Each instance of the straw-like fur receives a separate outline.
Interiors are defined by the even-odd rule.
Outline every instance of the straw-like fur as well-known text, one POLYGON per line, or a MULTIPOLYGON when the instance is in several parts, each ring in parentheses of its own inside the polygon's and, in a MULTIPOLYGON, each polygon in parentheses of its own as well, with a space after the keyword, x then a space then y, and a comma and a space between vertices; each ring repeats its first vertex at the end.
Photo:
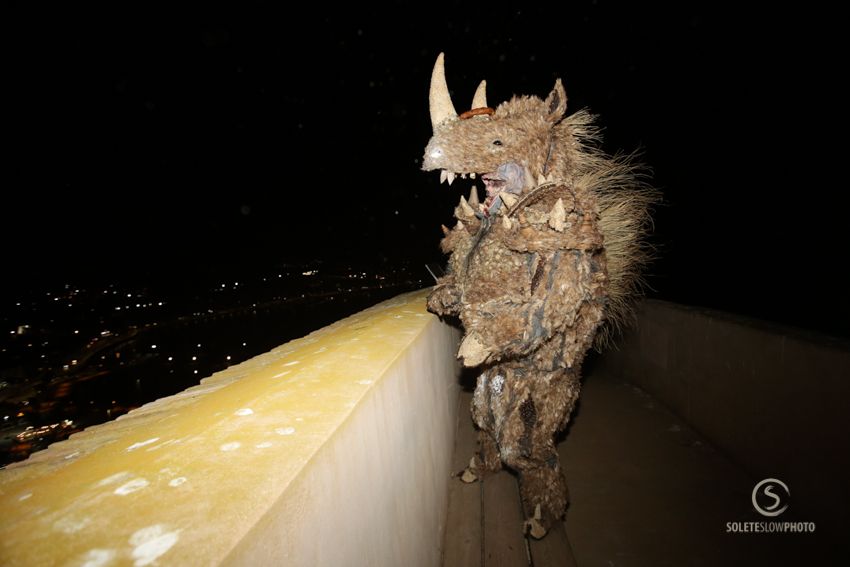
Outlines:
POLYGON ((471 412, 479 430, 480 449, 463 475, 468 482, 506 465, 518 472, 528 532, 542 538, 553 521, 563 517, 567 504, 567 490, 554 443, 554 435, 565 427, 580 391, 580 367, 587 350, 595 343, 599 346, 631 318, 633 299, 641 290, 641 272, 649 256, 646 234, 651 222, 649 208, 657 199, 657 193, 642 180, 641 171, 628 156, 610 157, 597 150, 598 134, 591 115, 583 110, 565 118, 566 96, 559 80, 547 99, 523 96, 502 104, 493 112, 462 119, 451 117, 438 124, 427 147, 423 169, 485 176, 491 197, 479 206, 477 190, 456 207, 457 226, 447 234, 440 246, 450 255, 448 274, 439 280, 428 300, 429 309, 440 315, 459 315, 465 331, 459 354, 465 365, 481 367, 471 412))

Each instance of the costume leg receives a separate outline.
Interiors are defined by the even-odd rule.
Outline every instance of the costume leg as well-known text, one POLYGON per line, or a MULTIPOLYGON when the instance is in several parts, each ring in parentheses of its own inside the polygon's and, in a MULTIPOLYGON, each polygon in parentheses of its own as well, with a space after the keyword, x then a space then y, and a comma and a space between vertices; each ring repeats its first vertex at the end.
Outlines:
POLYGON ((471 406, 472 419, 478 428, 478 450, 470 460, 468 467, 463 471, 461 478, 465 483, 473 482, 491 473, 501 470, 502 466, 499 450, 493 429, 495 423, 491 406, 491 399, 493 391, 493 385, 490 381, 491 377, 498 375, 492 368, 479 375, 471 406))
POLYGON ((555 435, 566 425, 579 394, 579 383, 577 374, 569 370, 559 370, 535 375, 528 371, 521 381, 513 381, 504 419, 499 438, 499 446, 503 462, 518 472, 520 493, 526 519, 525 531, 538 539, 544 536, 555 521, 562 519, 565 514, 569 498, 566 484, 555 445, 555 435))

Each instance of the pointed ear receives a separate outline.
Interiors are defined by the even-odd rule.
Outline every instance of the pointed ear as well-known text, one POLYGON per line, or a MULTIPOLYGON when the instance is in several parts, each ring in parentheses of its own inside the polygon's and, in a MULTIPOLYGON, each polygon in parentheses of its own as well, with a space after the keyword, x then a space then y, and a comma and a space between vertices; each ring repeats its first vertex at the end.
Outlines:
POLYGON ((557 79, 553 89, 545 101, 548 114, 548 119, 553 122, 559 121, 563 116, 566 111, 567 105, 567 98, 565 90, 562 84, 561 79, 557 79))

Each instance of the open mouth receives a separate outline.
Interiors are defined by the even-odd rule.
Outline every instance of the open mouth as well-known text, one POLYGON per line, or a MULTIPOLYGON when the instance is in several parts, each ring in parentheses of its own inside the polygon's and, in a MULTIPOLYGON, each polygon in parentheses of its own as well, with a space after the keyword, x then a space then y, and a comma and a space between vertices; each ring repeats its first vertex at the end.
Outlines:
POLYGON ((471 172, 458 173, 442 169, 440 173, 440 183, 447 182, 450 186, 456 178, 467 179, 465 178, 475 179, 479 176, 483 182, 486 193, 486 197, 484 201, 481 205, 481 212, 486 215, 490 215, 490 209, 496 198, 507 186, 507 180, 503 178, 496 172, 481 173, 471 172))
POLYGON ((481 176, 484 183, 487 196, 484 204, 488 209, 492 203, 499 194, 506 188, 507 180, 500 177, 495 173, 488 173, 481 176))

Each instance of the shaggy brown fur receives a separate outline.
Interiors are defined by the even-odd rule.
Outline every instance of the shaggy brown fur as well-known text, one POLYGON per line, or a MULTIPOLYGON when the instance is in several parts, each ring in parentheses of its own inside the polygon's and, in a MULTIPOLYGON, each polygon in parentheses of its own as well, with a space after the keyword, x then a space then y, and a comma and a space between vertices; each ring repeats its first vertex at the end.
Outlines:
POLYGON ((453 115, 450 100, 448 115, 435 114, 434 92, 445 83, 440 56, 432 82, 432 118, 435 132, 426 149, 423 170, 434 170, 483 176, 489 198, 479 204, 476 189, 456 207, 457 226, 447 233, 440 247, 450 255, 448 274, 440 279, 428 299, 428 308, 436 314, 459 316, 465 331, 459 354, 465 365, 482 367, 473 399, 472 416, 479 429, 480 448, 463 477, 468 481, 506 465, 518 473, 527 529, 534 537, 543 537, 553 521, 563 517, 569 499, 554 442, 555 434, 566 426, 580 391, 580 367, 587 350, 606 333, 598 333, 604 320, 615 326, 627 320, 632 296, 638 291, 640 270, 646 258, 645 232, 650 219, 647 207, 657 198, 654 191, 642 183, 629 159, 606 157, 592 145, 598 135, 587 112, 581 111, 565 118, 566 95, 559 79, 547 99, 524 96, 499 105, 494 112, 465 113, 466 120, 453 115))

